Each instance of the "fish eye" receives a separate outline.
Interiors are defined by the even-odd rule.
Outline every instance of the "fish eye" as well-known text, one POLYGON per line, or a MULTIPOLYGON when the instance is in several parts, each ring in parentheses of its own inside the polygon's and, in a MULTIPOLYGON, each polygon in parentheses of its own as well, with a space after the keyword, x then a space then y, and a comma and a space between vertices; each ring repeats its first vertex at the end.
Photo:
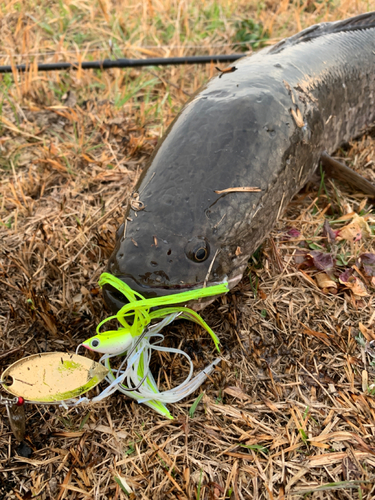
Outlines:
POLYGON ((202 247, 199 248, 199 249, 195 251, 194 256, 195 260, 199 262, 200 262, 204 261, 207 257, 208 253, 206 248, 202 247))
POLYGON ((208 244, 204 238, 194 238, 188 242, 185 248, 185 252, 188 258, 193 261, 199 263, 204 261, 208 258, 210 249, 208 244))
POLYGON ((91 342, 91 346, 95 348, 99 346, 100 345, 100 341, 97 339, 93 339, 91 342))

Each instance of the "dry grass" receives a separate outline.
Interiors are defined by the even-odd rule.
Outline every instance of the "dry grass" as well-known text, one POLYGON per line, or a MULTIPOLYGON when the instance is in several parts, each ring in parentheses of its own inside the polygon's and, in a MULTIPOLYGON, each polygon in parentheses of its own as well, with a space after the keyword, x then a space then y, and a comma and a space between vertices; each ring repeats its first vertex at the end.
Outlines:
MULTIPOLYGON (((320 227, 328 217, 335 230, 346 223, 337 221, 350 211, 372 210, 362 195, 326 181, 326 191, 313 183, 297 196, 260 252, 251 262, 248 276, 229 294, 205 310, 203 316, 221 337, 223 362, 202 388, 204 395, 191 418, 188 411, 198 395, 171 408, 176 420, 165 422, 148 409, 117 394, 99 405, 66 411, 55 406, 27 406, 27 444, 33 453, 26 459, 11 434, 4 409, 0 407, 0 499, 125 499, 124 489, 131 490, 130 499, 297 499, 312 490, 311 499, 374 499, 374 436, 375 404, 371 394, 375 373, 367 345, 374 338, 374 288, 371 280, 358 274, 369 295, 358 298, 340 284, 336 294, 322 291, 317 285, 315 268, 297 265, 301 245, 327 249, 320 227), (297 228, 302 235, 291 238, 288 229, 297 228)), ((1 129, 0 240, 0 365, 2 369, 23 356, 44 351, 72 351, 83 340, 91 336, 97 323, 106 315, 96 283, 109 255, 131 190, 157 140, 189 94, 216 71, 212 66, 37 74, 33 65, 26 75, 0 76, 1 129)), ((139 4, 101 0, 97 2, 10 2, 1 6, 1 63, 32 61, 78 60, 90 57, 176 55, 232 51, 231 46, 215 47, 233 41, 237 20, 250 18, 263 25, 271 41, 280 39, 316 22, 343 18, 375 8, 370 2, 347 0, 332 2, 244 2, 184 2, 149 0, 139 4)), ((201 339, 199 327, 181 321, 167 330, 166 343, 183 348, 193 356, 196 369, 206 366, 215 356, 209 339, 201 339)), ((353 144, 341 154, 374 181, 375 140, 371 136, 353 144)), ((342 270, 355 264, 359 254, 373 249, 371 238, 351 244, 344 242, 332 247, 342 270)), ((163 386, 183 379, 187 369, 168 354, 153 363, 163 386)))

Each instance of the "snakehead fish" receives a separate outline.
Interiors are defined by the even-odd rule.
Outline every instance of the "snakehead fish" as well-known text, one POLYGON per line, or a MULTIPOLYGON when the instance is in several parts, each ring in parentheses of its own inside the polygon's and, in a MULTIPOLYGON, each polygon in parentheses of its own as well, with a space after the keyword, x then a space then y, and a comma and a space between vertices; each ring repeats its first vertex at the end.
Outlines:
MULTIPOLYGON (((375 11, 342 21, 318 24, 235 63, 236 70, 214 77, 188 101, 162 138, 142 174, 122 224, 117 233, 116 246, 106 269, 147 298, 184 291, 214 284, 227 280, 230 288, 237 284, 246 268, 248 259, 269 233, 290 200, 303 186, 317 167, 323 150, 332 153, 344 143, 369 129, 375 118, 375 11), (226 190, 239 187, 258 187, 256 192, 226 190)), ((124 297, 107 284, 103 290, 106 303, 115 312, 123 305, 124 297)))

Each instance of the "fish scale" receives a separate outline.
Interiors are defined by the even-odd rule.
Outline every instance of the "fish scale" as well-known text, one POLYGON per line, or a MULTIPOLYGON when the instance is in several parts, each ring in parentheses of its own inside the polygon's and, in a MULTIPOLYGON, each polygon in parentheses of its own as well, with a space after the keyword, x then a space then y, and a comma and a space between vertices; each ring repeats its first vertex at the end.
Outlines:
MULTIPOLYGON (((107 270, 146 297, 155 297, 227 281, 232 288, 241 278, 250 256, 269 233, 290 200, 303 186, 315 170, 323 151, 333 152, 344 143, 367 130, 375 119, 374 93, 375 89, 375 13, 368 13, 348 20, 317 25, 235 63, 237 70, 213 78, 186 103, 159 143, 144 170, 135 189, 145 208, 137 212, 131 207, 127 209, 125 230, 120 231, 107 270), (260 187, 260 192, 238 192, 214 193, 232 187, 260 187)), ((124 301, 109 285, 103 288, 105 301, 116 312, 124 301)))

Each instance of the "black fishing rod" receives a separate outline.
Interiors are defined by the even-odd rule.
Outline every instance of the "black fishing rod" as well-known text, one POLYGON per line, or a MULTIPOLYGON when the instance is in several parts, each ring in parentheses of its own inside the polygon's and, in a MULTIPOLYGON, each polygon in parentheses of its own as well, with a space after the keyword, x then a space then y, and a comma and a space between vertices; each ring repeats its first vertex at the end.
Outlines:
MULTIPOLYGON (((123 58, 114 60, 106 59, 99 61, 89 61, 78 63, 58 62, 60 63, 45 63, 36 65, 39 71, 77 70, 80 68, 85 69, 96 69, 103 70, 113 68, 129 68, 150 66, 169 65, 198 64, 206 64, 212 62, 233 62, 245 56, 243 54, 232 54, 228 55, 215 55, 193 56, 162 58, 132 59, 127 59, 123 58)), ((32 64, 21 64, 12 66, 10 65, 0 66, 0 73, 12 73, 14 69, 20 72, 24 72, 32 68, 32 64)))

